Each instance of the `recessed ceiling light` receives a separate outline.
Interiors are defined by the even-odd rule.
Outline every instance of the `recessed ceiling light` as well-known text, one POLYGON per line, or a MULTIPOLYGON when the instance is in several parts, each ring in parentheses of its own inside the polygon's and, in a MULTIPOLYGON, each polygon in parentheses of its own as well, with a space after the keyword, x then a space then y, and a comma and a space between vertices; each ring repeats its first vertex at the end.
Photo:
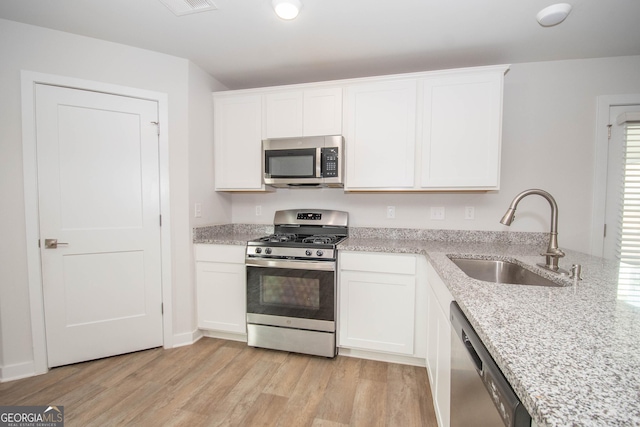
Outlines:
POLYGON ((541 26, 547 27, 556 25, 562 22, 566 19, 570 12, 572 8, 571 4, 565 3, 559 3, 547 7, 541 10, 536 16, 537 20, 541 26))
POLYGON ((278 16, 283 19, 288 20, 294 19, 298 14, 301 8, 301 4, 299 0, 273 0, 272 4, 275 11, 278 16))

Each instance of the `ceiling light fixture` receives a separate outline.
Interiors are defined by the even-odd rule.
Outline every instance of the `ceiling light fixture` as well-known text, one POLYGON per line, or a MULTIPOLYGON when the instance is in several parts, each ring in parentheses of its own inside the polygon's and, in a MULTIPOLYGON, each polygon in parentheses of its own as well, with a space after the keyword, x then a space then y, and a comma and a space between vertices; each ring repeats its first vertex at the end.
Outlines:
POLYGON ((559 24, 565 20, 569 14, 572 8, 571 4, 565 3, 559 3, 547 7, 541 10, 536 16, 537 20, 541 26, 546 27, 554 26, 559 24))
POLYGON ((298 14, 300 10, 301 6, 301 2, 298 0, 273 0, 272 4, 275 11, 278 16, 283 19, 288 20, 294 19, 298 14))

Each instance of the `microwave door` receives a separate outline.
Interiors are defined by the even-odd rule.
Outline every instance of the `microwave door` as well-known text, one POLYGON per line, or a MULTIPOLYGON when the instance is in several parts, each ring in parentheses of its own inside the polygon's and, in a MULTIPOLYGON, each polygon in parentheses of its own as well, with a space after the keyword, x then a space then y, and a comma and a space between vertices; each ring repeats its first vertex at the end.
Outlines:
POLYGON ((264 169, 265 167, 264 180, 265 184, 276 186, 305 185, 318 185, 322 183, 320 158, 321 154, 320 148, 297 148, 292 149, 286 149, 264 150, 264 169))

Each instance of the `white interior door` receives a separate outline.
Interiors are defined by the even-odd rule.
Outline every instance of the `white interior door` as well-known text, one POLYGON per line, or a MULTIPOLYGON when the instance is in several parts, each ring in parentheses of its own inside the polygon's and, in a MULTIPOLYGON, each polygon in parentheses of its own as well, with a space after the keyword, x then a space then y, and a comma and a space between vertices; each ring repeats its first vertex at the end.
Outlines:
POLYGON ((157 102, 101 93, 39 84, 36 88, 36 126, 41 259, 48 363, 51 367, 154 347, 162 345, 162 316, 158 136, 157 132, 158 108, 157 102), (46 244, 47 239, 57 239, 57 246, 46 244))

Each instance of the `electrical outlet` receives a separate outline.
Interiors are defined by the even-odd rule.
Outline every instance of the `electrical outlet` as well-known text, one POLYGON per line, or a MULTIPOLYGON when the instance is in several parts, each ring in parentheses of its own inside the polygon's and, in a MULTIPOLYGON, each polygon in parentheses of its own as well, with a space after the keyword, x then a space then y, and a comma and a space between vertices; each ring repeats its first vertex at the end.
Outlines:
POLYGON ((255 208, 255 215, 257 216, 261 216, 262 214, 262 209, 261 205, 257 205, 255 208))
POLYGON ((387 218, 392 219, 396 218, 395 217, 395 206, 387 206, 387 218))
POLYGON ((465 220, 474 220, 475 216, 475 208, 472 206, 466 206, 465 208, 465 212, 464 216, 465 220))
POLYGON ((194 206, 194 217, 196 218, 200 218, 202 215, 202 204, 200 203, 195 203, 194 206))
POLYGON ((445 218, 445 208, 443 207, 431 207, 430 219, 435 220, 444 220, 445 218))

